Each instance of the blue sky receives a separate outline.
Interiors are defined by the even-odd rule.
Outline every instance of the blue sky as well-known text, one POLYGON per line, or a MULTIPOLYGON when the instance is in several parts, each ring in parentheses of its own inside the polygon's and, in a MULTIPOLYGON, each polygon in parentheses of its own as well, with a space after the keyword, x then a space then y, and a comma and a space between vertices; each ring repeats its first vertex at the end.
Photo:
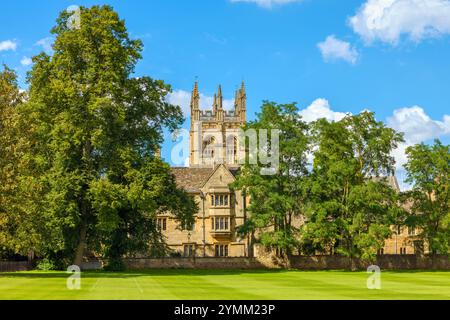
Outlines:
MULTIPOLYGON (((32 0, 4 2, 0 15, 0 61, 16 69, 20 77, 21 86, 25 87, 26 71, 31 68, 28 59, 51 43, 50 31, 59 12, 72 5, 111 4, 125 20, 131 37, 143 39, 145 47, 142 60, 138 65, 136 73, 162 79, 171 84, 175 92, 172 101, 182 104, 186 111, 186 99, 197 76, 206 102, 221 83, 225 97, 231 99, 237 87, 243 79, 247 86, 249 119, 253 119, 263 100, 271 100, 282 103, 298 102, 307 120, 322 116, 337 120, 345 112, 357 113, 365 108, 375 111, 378 119, 397 129, 405 130, 409 144, 439 138, 448 144, 450 132, 450 6, 449 0, 243 0, 208 0, 96 1, 32 0)), ((163 156, 170 161, 170 142, 164 145, 163 156)), ((398 160, 403 161, 399 150, 398 160)))

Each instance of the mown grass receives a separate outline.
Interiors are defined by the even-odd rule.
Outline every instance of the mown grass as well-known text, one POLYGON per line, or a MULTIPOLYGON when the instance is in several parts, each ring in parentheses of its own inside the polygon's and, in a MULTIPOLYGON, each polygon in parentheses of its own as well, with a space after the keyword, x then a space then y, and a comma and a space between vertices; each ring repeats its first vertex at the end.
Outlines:
POLYGON ((433 299, 446 300, 450 299, 450 272, 409 271, 401 272, 381 272, 381 290, 368 290, 366 284, 369 274, 362 272, 328 271, 313 272, 301 271, 278 271, 260 270, 256 271, 216 270, 152 270, 148 271, 115 273, 97 272, 85 272, 81 274, 81 290, 68 290, 66 285, 69 275, 63 272, 25 272, 0 274, 0 300, 117 300, 121 299, 132 300, 161 300, 172 299, 203 300, 264 299, 310 300, 321 299, 346 300, 353 299, 433 299))

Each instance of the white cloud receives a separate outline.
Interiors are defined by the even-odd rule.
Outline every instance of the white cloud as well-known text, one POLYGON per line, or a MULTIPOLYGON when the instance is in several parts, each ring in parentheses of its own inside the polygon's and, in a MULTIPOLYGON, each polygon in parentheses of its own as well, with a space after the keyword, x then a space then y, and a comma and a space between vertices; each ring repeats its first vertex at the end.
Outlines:
POLYGON ((355 15, 349 19, 349 23, 353 30, 363 38, 368 43, 378 40, 384 42, 394 45, 398 43, 403 34, 414 41, 418 42, 425 38, 443 35, 450 34, 450 0, 367 0, 361 7, 355 15))
MULTIPOLYGON (((440 138, 450 136, 450 115, 444 115, 442 120, 434 120, 426 113, 424 109, 418 106, 397 109, 393 111, 393 115, 387 118, 385 122, 387 126, 399 132, 403 132, 404 136, 405 142, 400 144, 398 148, 392 153, 396 160, 396 165, 398 172, 404 173, 403 165, 407 162, 406 149, 410 146, 440 138)), ((330 121, 338 121, 344 118, 349 113, 345 113, 333 111, 328 100, 322 98, 316 100, 309 106, 300 112, 304 120, 308 122, 315 121, 319 119, 324 118, 330 121)), ((403 181, 403 177, 399 177, 399 181, 403 181)))
POLYGON ((178 91, 174 91, 168 95, 167 100, 170 104, 177 105, 181 107, 184 115, 188 115, 190 112, 190 105, 191 95, 189 92, 182 90, 176 90, 178 91))
POLYGON ((20 62, 23 66, 28 66, 32 64, 33 63, 31 58, 27 57, 23 57, 20 62))
POLYGON ((353 64, 357 62, 359 55, 358 51, 353 47, 352 47, 350 43, 338 39, 333 35, 329 35, 324 42, 321 42, 317 45, 320 50, 323 57, 325 61, 343 60, 353 64))
POLYGON ((229 0, 233 3, 239 2, 243 2, 254 3, 261 7, 266 8, 271 8, 275 5, 282 5, 297 2, 303 1, 301 0, 229 0))
POLYGON ((336 112, 331 109, 330 105, 328 100, 321 98, 315 100, 312 104, 305 109, 300 111, 300 115, 302 116, 304 121, 308 122, 312 122, 322 118, 324 118, 330 121, 339 121, 343 119, 347 115, 346 113, 336 112))
POLYGON ((53 50, 52 46, 53 42, 54 39, 51 37, 47 37, 42 39, 38 41, 37 41, 35 45, 40 46, 42 47, 44 51, 48 54, 50 54, 53 50))
POLYGON ((444 115, 442 121, 432 119, 425 113, 424 109, 418 106, 414 106, 409 108, 403 108, 395 110, 393 116, 387 119, 387 124, 394 129, 405 133, 405 140, 412 144, 420 143, 432 139, 450 134, 450 115, 444 115))
POLYGON ((387 119, 387 125, 396 130, 405 134, 405 143, 400 144, 398 149, 393 153, 397 161, 397 166, 400 170, 407 161, 407 159, 405 152, 408 147, 417 144, 431 140, 444 137, 450 135, 450 115, 444 115, 442 121, 438 120, 433 120, 420 106, 413 106, 413 107, 394 110, 393 115, 387 119))
POLYGON ((10 51, 15 51, 17 47, 17 42, 16 42, 12 40, 7 40, 5 41, 1 41, 0 44, 0 52, 3 51, 7 51, 12 50, 10 51))
MULTIPOLYGON (((183 90, 177 90, 168 95, 167 101, 172 104, 180 106, 185 116, 190 116, 190 111, 191 93, 183 90)), ((213 96, 208 96, 200 93, 200 109, 212 109, 214 98, 213 96)), ((234 99, 223 99, 223 106, 225 110, 232 110, 234 107, 234 99)))

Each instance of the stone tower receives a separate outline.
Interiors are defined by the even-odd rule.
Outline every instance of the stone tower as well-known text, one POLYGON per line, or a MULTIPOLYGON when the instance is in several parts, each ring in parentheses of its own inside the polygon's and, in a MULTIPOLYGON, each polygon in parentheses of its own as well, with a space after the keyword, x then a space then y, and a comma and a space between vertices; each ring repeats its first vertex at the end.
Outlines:
POLYGON ((234 110, 224 110, 223 102, 222 89, 219 84, 218 92, 214 96, 213 104, 211 110, 200 110, 200 97, 197 82, 195 82, 191 99, 190 158, 190 167, 213 167, 219 164, 225 164, 231 167, 238 167, 238 131, 246 122, 246 94, 244 81, 242 83, 241 88, 236 91, 234 106, 234 110))

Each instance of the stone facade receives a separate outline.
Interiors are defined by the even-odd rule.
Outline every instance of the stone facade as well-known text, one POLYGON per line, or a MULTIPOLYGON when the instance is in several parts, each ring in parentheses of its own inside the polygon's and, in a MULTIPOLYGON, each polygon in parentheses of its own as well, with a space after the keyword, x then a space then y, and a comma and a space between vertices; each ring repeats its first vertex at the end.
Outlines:
POLYGON ((386 254, 393 255, 407 255, 414 254, 421 255, 427 253, 427 246, 423 242, 423 241, 418 239, 418 230, 414 228, 402 227, 392 227, 393 236, 386 240, 384 248, 380 253, 380 255, 386 254))
MULTIPOLYGON (((418 230, 414 228, 391 226, 392 233, 392 237, 386 240, 384 248, 380 250, 379 255, 421 255, 427 252, 427 247, 418 238, 418 230)), ((395 176, 391 176, 387 178, 387 181, 392 188, 398 192, 400 192, 400 188, 397 180, 395 176)), ((404 209, 409 210, 408 205, 404 209)))
POLYGON ((229 185, 234 181, 239 168, 237 161, 238 131, 246 121, 246 97, 244 83, 236 93, 235 109, 228 111, 224 110, 222 92, 220 85, 211 110, 206 111, 200 110, 200 96, 196 82, 192 93, 191 106, 190 159, 190 166, 185 168, 171 168, 178 185, 184 189, 194 197, 199 207, 199 211, 195 217, 195 222, 193 226, 181 226, 170 214, 158 216, 158 224, 163 233, 170 248, 183 257, 245 257, 248 251, 246 239, 239 238, 236 233, 236 227, 244 223, 244 204, 247 200, 238 192, 231 191, 229 185))
POLYGON ((221 86, 219 86, 218 93, 214 95, 214 100, 212 110, 200 110, 200 97, 197 83, 195 83, 191 100, 191 117, 190 140, 190 154, 189 161, 190 167, 213 167, 218 164, 226 164, 231 167, 238 167, 238 152, 239 140, 238 131, 246 122, 246 94, 244 82, 236 94, 234 110, 224 110, 223 105, 223 99, 221 86))

